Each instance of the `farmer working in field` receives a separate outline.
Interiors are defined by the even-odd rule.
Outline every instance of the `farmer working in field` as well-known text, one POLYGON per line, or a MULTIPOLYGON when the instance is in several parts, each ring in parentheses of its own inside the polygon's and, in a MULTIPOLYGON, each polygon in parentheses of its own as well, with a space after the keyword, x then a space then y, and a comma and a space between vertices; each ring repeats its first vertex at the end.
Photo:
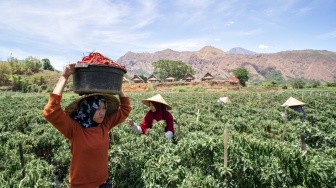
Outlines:
POLYGON ((150 98, 141 101, 145 104, 150 107, 150 109, 147 113, 142 121, 139 126, 131 119, 128 121, 133 131, 134 131, 140 134, 146 134, 148 130, 148 129, 152 128, 153 122, 153 120, 159 121, 161 120, 165 120, 166 122, 165 130, 165 134, 168 138, 168 139, 172 140, 174 133, 174 124, 173 117, 170 112, 166 111, 172 109, 162 97, 160 94, 158 94, 150 98))
POLYGON ((79 188, 113 187, 109 181, 108 166, 108 153, 110 137, 108 133, 112 128, 125 120, 128 116, 131 110, 129 99, 122 91, 119 95, 119 100, 112 95, 102 94, 93 94, 87 95, 73 102, 63 111, 61 107, 61 101, 64 88, 69 77, 75 70, 75 64, 68 64, 60 77, 52 93, 50 93, 49 100, 44 109, 43 114, 46 119, 70 141, 72 160, 71 158, 69 181, 72 188, 81 187, 79 188))

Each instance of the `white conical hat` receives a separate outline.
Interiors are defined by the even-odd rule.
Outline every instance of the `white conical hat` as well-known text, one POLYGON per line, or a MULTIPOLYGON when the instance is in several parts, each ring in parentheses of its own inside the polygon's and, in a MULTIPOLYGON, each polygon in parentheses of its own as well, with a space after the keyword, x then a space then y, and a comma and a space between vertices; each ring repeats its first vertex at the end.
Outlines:
POLYGON ((150 106, 149 103, 151 101, 160 103, 165 105, 167 110, 171 110, 172 109, 170 105, 168 105, 168 103, 164 100, 160 94, 158 94, 154 96, 147 99, 142 100, 142 101, 145 105, 150 106))
POLYGON ((222 97, 218 99, 225 103, 230 103, 231 102, 229 97, 222 97))
POLYGON ((282 105, 280 106, 298 106, 306 104, 292 97, 291 97, 282 105))

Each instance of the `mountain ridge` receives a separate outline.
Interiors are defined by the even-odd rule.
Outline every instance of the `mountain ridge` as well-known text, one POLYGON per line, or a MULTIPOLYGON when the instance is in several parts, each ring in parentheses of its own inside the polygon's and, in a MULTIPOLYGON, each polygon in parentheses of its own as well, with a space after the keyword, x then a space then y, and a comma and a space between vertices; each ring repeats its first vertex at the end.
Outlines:
MULTIPOLYGON (((220 80, 224 80, 232 76, 232 71, 239 67, 244 67, 256 78, 260 80, 264 79, 263 73, 273 70, 279 70, 285 79, 290 78, 304 78, 309 80, 328 81, 330 82, 336 80, 336 53, 334 52, 323 50, 313 50, 309 49, 305 50, 299 50, 283 51, 275 53, 264 54, 260 53, 250 54, 231 54, 213 46, 205 46, 197 51, 184 51, 180 52, 168 49, 151 53, 144 52, 142 53, 128 52, 117 60, 118 63, 126 66, 129 76, 131 77, 135 74, 148 76, 153 73, 152 63, 162 59, 166 59, 178 61, 182 61, 196 70, 195 78, 200 79, 207 73, 209 73, 220 80)), ((252 52, 242 48, 238 47, 232 49, 239 49, 243 51, 252 52)))

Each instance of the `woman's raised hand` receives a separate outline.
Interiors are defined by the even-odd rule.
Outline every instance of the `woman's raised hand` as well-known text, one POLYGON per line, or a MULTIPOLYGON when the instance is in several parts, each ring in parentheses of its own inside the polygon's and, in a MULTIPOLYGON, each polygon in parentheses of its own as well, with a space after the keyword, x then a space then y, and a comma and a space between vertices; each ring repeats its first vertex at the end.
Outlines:
POLYGON ((77 64, 68 64, 64 69, 63 74, 62 72, 62 76, 67 77, 68 77, 73 73, 75 72, 75 65, 77 64))

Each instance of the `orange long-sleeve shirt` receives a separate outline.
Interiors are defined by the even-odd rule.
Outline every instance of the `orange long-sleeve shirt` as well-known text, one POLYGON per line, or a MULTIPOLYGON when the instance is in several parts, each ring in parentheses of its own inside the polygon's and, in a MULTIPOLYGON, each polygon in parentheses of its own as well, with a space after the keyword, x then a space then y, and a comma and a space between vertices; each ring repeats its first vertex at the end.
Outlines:
POLYGON ((44 109, 43 113, 44 117, 70 141, 72 158, 71 160, 69 181, 72 188, 80 187, 81 188, 94 188, 105 182, 108 178, 108 151, 110 139, 108 133, 112 128, 125 120, 128 116, 131 110, 130 102, 128 97, 120 97, 120 108, 110 116, 106 117, 103 122, 94 128, 84 128, 77 122, 67 115, 61 107, 60 103, 62 96, 51 93, 47 104, 44 109))

